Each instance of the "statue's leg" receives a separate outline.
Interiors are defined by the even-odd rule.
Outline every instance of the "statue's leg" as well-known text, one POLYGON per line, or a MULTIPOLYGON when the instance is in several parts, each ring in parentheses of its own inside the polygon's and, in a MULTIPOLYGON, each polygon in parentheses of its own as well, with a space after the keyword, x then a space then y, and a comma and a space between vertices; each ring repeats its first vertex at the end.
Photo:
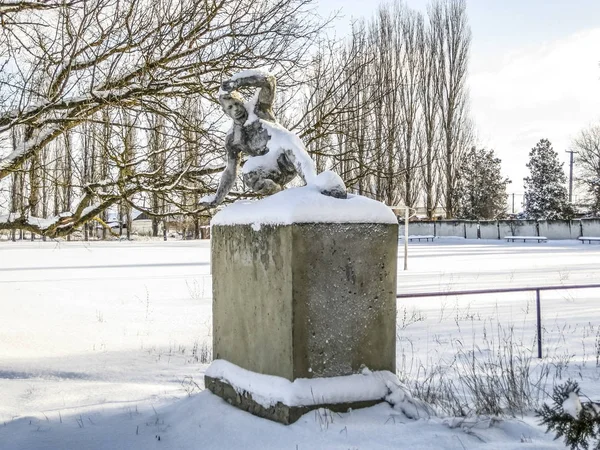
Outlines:
MULTIPOLYGON (((339 176, 331 171, 326 171, 312 178, 312 183, 316 185, 322 194, 333 197, 343 199, 347 198, 347 191, 343 181, 339 176)), ((291 174, 292 177, 303 168, 308 167, 312 170, 311 166, 305 165, 301 167, 298 167, 298 161, 295 156, 296 154, 291 150, 284 150, 278 159, 278 164, 283 174, 291 174)))
POLYGON ((253 192, 263 195, 271 195, 277 193, 283 189, 282 185, 278 183, 267 177, 267 174, 262 170, 257 170, 244 173, 243 177, 245 183, 253 192))
POLYGON ((292 150, 283 150, 279 155, 277 159, 278 166, 281 172, 286 175, 290 175, 295 176, 297 172, 295 165, 295 159, 292 150))
POLYGON ((281 176, 279 180, 278 180, 280 184, 285 185, 295 178, 298 173, 295 166, 294 162, 295 162, 293 155, 290 151, 284 151, 280 153, 277 159, 277 163, 281 176))
POLYGON ((256 186, 256 192, 262 195, 271 195, 281 191, 283 187, 272 180, 268 179, 261 179, 256 186))
POLYGON ((283 171, 287 170, 290 173, 292 169, 305 183, 313 183, 316 176, 316 167, 314 162, 304 148, 290 148, 282 151, 278 163, 280 168, 283 171), (287 165, 286 169, 282 168, 287 165))

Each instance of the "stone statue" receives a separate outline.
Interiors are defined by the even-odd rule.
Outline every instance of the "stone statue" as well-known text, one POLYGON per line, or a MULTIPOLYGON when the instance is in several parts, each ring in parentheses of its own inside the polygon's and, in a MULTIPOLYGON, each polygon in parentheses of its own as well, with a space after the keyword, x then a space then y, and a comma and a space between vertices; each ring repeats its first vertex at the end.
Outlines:
POLYGON ((219 92, 219 101, 225 113, 233 119, 233 125, 225 140, 225 147, 227 154, 226 168, 222 173, 216 193, 202 198, 199 204, 209 207, 219 205, 230 191, 234 183, 242 154, 249 156, 243 167, 243 181, 253 191, 262 195, 270 195, 278 192, 297 175, 308 185, 315 185, 322 194, 338 198, 347 198, 346 188, 340 177, 329 170, 317 175, 315 165, 298 136, 278 124, 272 109, 276 87, 276 81, 273 75, 257 70, 251 70, 238 73, 223 83, 219 92), (248 102, 235 90, 242 87, 253 87, 257 89, 252 99, 248 102))

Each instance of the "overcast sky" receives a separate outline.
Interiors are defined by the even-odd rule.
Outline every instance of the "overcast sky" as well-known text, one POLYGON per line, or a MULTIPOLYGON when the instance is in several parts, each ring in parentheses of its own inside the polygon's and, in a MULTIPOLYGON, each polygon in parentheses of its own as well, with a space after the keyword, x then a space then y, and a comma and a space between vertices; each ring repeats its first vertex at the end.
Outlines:
MULTIPOLYGON (((600 119, 600 0, 467 0, 469 20, 472 32, 472 40, 469 77, 472 116, 475 122, 480 145, 494 149, 502 160, 504 173, 513 181, 507 190, 521 194, 523 190, 523 179, 527 174, 528 151, 542 138, 549 139, 565 164, 565 169, 568 174, 568 156, 565 152, 580 129, 600 119)), ((344 14, 336 27, 338 35, 348 32, 348 24, 352 18, 371 17, 378 4, 361 0, 319 0, 319 9, 325 13, 338 9, 344 14)), ((406 5, 425 12, 429 0, 406 0, 406 5)))

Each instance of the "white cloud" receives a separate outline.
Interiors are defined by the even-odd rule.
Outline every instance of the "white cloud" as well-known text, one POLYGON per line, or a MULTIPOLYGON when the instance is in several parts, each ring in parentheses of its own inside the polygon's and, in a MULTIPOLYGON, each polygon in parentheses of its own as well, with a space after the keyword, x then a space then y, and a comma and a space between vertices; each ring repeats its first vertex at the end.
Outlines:
MULTIPOLYGON (((563 39, 535 46, 525 45, 521 48, 498 56, 503 65, 493 64, 498 70, 480 71, 470 76, 470 87, 472 102, 472 111, 479 133, 481 144, 495 149, 503 163, 503 170, 514 181, 508 190, 522 192, 522 178, 527 175, 526 165, 529 151, 540 138, 548 138, 564 162, 569 159, 564 152, 569 147, 571 140, 581 128, 600 118, 600 28, 575 33, 563 39)), ((490 55, 472 54, 473 64, 482 67, 480 60, 489 59, 490 55)))

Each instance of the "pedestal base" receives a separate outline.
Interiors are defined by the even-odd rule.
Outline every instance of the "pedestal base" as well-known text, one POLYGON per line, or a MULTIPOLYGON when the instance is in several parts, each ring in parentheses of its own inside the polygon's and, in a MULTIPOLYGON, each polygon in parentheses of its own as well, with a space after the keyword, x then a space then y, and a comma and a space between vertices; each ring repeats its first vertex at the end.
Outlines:
POLYGON ((345 412, 349 410, 372 406, 387 399, 400 384, 396 375, 388 371, 371 371, 365 368, 359 373, 345 376, 317 378, 302 378, 291 381, 281 377, 262 374, 250 371, 224 360, 215 360, 207 370, 205 376, 205 385, 210 391, 224 399, 234 406, 258 416, 285 424, 293 423, 309 411, 322 408, 337 412, 345 412))
POLYGON ((331 403, 318 404, 307 406, 289 406, 279 402, 273 406, 265 407, 255 401, 250 393, 246 391, 237 392, 235 388, 227 382, 209 377, 205 375, 205 386, 214 394, 222 398, 232 405, 256 416, 277 422, 287 425, 294 423, 303 415, 313 410, 321 408, 325 408, 335 412, 343 413, 351 409, 355 409, 373 406, 384 401, 383 399, 340 403, 335 404, 331 403))

